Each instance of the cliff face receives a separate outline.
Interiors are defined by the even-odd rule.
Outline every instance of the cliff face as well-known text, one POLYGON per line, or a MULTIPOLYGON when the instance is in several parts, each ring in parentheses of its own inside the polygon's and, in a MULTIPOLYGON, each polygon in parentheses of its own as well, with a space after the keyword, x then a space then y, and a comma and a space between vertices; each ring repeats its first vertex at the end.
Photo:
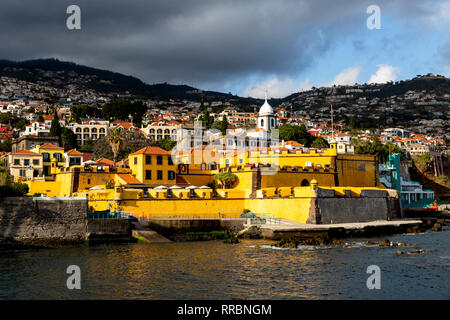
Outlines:
POLYGON ((51 246, 66 243, 82 243, 85 238, 87 222, 87 217, 86 212, 87 206, 85 200, 34 200, 28 197, 19 197, 15 198, 5 198, 0 201, 0 246, 12 247, 31 246, 51 246))
MULTIPOLYGON (((423 186, 424 189, 430 189, 434 191, 436 196, 438 196, 441 200, 446 201, 450 201, 450 188, 436 181, 434 176, 423 171, 414 164, 410 169, 411 180, 420 182, 423 186)), ((444 173, 448 178, 450 175, 450 168, 446 167, 448 168, 444 168, 444 173)))

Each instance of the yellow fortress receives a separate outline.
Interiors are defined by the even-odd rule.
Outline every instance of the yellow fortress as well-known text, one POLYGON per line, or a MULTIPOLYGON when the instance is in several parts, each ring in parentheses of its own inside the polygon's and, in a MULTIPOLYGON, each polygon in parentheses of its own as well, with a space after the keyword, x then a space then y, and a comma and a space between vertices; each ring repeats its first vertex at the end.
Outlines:
MULTIPOLYGON (((234 150, 223 152, 214 148, 196 147, 184 153, 169 152, 157 147, 146 147, 128 156, 129 169, 92 163, 77 165, 55 159, 50 162, 51 177, 47 179, 25 181, 29 187, 29 195, 43 195, 49 197, 87 197, 89 210, 93 212, 104 211, 124 213, 142 219, 169 218, 239 218, 243 212, 250 212, 256 215, 288 219, 303 223, 336 223, 378 220, 401 216, 397 192, 383 187, 379 182, 377 157, 372 155, 337 154, 335 142, 327 149, 292 150, 282 147, 260 147, 239 151, 234 150), (231 172, 235 178, 229 188, 220 188, 215 183, 215 175, 222 172, 231 172), (197 161, 192 161, 195 156, 197 161)), ((37 151, 48 150, 41 147, 37 151)))

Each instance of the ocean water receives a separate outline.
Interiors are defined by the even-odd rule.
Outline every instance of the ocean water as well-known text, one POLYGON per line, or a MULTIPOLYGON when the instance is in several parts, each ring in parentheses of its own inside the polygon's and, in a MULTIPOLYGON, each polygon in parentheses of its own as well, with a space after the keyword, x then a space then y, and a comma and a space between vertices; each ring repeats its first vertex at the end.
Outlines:
MULTIPOLYGON (((419 299, 450 299, 450 229, 445 231, 400 235, 388 237, 392 241, 409 243, 410 247, 381 247, 364 245, 365 239, 348 239, 353 243, 350 247, 334 246, 301 246, 296 249, 281 249, 274 246, 272 242, 259 240, 247 240, 237 244, 225 244, 220 241, 192 242, 183 242, 163 244, 150 244, 140 243, 66 247, 62 248, 0 252, 0 299, 218 299, 419 299), (66 272, 69 265, 78 265, 81 270, 81 290, 68 290, 66 283, 69 276, 66 272), (368 277, 367 268, 370 264, 380 267, 380 289, 368 289, 366 283, 368 277), (397 250, 409 251, 416 248, 423 249, 426 253, 396 255, 397 250)), ((384 240, 386 236, 382 238, 370 240, 384 240)))

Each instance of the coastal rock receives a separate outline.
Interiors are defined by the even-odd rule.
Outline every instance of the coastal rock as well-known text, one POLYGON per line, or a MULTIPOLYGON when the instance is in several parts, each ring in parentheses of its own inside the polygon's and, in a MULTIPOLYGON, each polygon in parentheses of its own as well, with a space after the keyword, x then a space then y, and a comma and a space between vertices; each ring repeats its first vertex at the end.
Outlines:
POLYGON ((342 240, 338 239, 333 239, 331 242, 331 244, 336 245, 344 245, 344 242, 342 240))
POLYGON ((250 226, 238 232, 237 235, 239 237, 252 239, 256 239, 261 238, 261 230, 259 226, 250 226))
POLYGON ((412 250, 408 251, 408 254, 419 254, 424 253, 426 252, 422 249, 414 249, 416 250, 412 250))
POLYGON ((431 230, 436 232, 441 231, 442 231, 442 225, 439 223, 435 223, 431 229, 431 230))
POLYGON ((278 247, 285 248, 297 248, 298 244, 298 242, 292 239, 288 240, 282 239, 277 245, 278 247))
POLYGON ((232 244, 236 244, 240 242, 238 238, 236 237, 228 237, 230 238, 226 238, 224 241, 224 243, 232 244))
POLYGON ((376 243, 380 246, 384 246, 382 247, 386 246, 390 246, 391 243, 390 240, 386 239, 386 240, 379 242, 376 243))

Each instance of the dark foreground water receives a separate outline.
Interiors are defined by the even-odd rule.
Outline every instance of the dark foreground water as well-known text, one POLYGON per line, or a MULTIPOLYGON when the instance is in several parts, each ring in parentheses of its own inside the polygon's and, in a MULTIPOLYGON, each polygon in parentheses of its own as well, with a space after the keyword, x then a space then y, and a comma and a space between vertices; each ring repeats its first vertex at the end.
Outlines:
POLYGON ((70 247, 51 249, 0 252, 0 299, 450 299, 450 231, 443 232, 392 236, 389 240, 413 244, 413 247, 387 247, 367 246, 363 244, 364 239, 358 239, 352 247, 301 247, 297 249, 278 249, 263 241, 244 241, 237 245, 225 244, 219 241, 160 244, 117 244, 111 245, 70 247), (66 284, 67 278, 66 269, 69 265, 78 265, 81 269, 81 290, 68 290, 66 284), (378 265, 381 270, 381 290, 369 290, 365 283, 370 275, 365 272, 369 265, 378 265), (398 257, 397 250, 411 250, 416 247, 426 250, 426 254, 405 254, 398 257))

